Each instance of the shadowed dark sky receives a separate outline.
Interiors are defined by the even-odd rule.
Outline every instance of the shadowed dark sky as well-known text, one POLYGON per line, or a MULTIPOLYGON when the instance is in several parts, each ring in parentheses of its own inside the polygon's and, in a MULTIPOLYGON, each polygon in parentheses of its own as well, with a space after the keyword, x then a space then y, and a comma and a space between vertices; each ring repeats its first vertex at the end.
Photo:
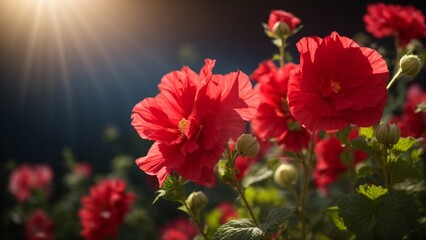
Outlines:
MULTIPOLYGON (((261 22, 267 22, 270 10, 279 9, 288 11, 300 18, 304 26, 301 31, 290 39, 289 52, 296 56, 295 44, 301 37, 316 35, 323 37, 334 31, 350 37, 365 29, 362 20, 368 1, 289 1, 247 0, 243 1, 221 0, 212 1, 188 0, 123 0, 119 1, 109 0, 106 4, 88 8, 76 8, 72 16, 65 7, 50 19, 46 11, 39 23, 40 34, 34 37, 34 20, 29 7, 23 18, 16 18, 12 4, 2 8, 0 44, 1 78, 0 98, 1 122, 1 160, 14 159, 21 161, 57 161, 62 147, 71 146, 82 159, 90 160, 98 149, 102 131, 107 124, 117 125, 124 134, 136 135, 130 124, 131 108, 145 97, 155 96, 158 92, 156 86, 164 74, 181 68, 182 64, 189 64, 197 73, 206 58, 218 59, 214 72, 223 74, 240 69, 247 74, 251 73, 260 61, 271 57, 275 49, 263 32, 261 22)), ((420 1, 399 1, 405 4, 412 4, 419 8, 420 1)))

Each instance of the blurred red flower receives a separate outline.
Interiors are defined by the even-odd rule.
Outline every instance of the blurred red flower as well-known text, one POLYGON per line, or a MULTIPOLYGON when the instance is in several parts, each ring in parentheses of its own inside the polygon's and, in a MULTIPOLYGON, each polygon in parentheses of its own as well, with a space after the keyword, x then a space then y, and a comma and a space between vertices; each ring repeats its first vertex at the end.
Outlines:
POLYGON ((73 172, 83 177, 88 178, 92 175, 92 168, 91 164, 87 163, 76 163, 73 168, 73 172))
POLYGON ((85 239, 92 240, 99 240, 117 236, 117 227, 122 224, 125 216, 130 209, 130 205, 135 199, 135 195, 132 193, 126 193, 126 183, 120 179, 107 179, 90 188, 90 196, 83 196, 81 202, 82 206, 79 211, 79 215, 83 229, 82 229, 81 234, 85 239))
POLYGON ((177 218, 173 220, 164 225, 160 231, 161 239, 164 240, 191 240, 197 235, 198 231, 194 224, 191 223, 188 219, 182 218, 177 218))
POLYGON ((277 68, 271 60, 261 62, 250 78, 259 82, 255 89, 259 92, 261 101, 257 112, 251 123, 252 130, 254 134, 264 141, 272 139, 276 140, 278 145, 287 150, 298 151, 307 145, 311 135, 294 119, 289 110, 287 102, 288 82, 290 76, 290 72, 298 66, 292 63, 287 63, 281 68, 277 68))
POLYGON ((50 240, 54 239, 53 222, 45 212, 41 209, 37 209, 27 218, 25 226, 25 239, 28 240, 50 240))
MULTIPOLYGON (((336 180, 341 173, 347 171, 347 167, 343 164, 340 158, 342 153, 343 153, 344 149, 340 141, 334 136, 330 136, 329 138, 323 139, 316 143, 314 151, 316 155, 317 160, 313 174, 315 185, 319 188, 323 190, 327 190, 327 187, 336 180)), ((356 150, 352 152, 353 159, 352 166, 354 166, 360 162, 364 161, 368 157, 363 151, 356 150)), ((358 129, 356 128, 351 131, 349 138, 352 139, 356 138, 358 135, 358 129)))
POLYGON ((214 209, 220 211, 221 215, 220 214, 219 222, 220 224, 224 224, 231 220, 236 219, 238 218, 238 214, 233 204, 228 202, 224 202, 216 206, 214 209))
POLYGON ((156 140, 146 156, 136 160, 137 165, 146 173, 150 175, 156 175, 161 186, 170 172, 175 171, 184 178, 203 184, 212 184, 215 179, 214 168, 224 150, 229 139, 236 139, 244 132, 244 120, 248 121, 253 117, 258 106, 258 97, 253 90, 247 75, 239 71, 224 75, 213 75, 212 71, 215 61, 207 59, 204 66, 198 75, 186 66, 180 71, 172 72, 164 76, 159 85, 160 93, 154 98, 145 99, 134 107, 132 117, 132 124, 142 138, 156 140))
POLYGON ((291 13, 281 10, 272 10, 269 16, 268 25, 270 31, 273 32, 274 27, 277 22, 282 22, 286 23, 289 28, 290 31, 292 31, 301 23, 300 19, 296 17, 291 13))
POLYGON ((426 36, 426 31, 425 18, 421 10, 417 9, 412 6, 404 6, 393 4, 376 3, 367 5, 367 14, 364 15, 364 21, 366 25, 366 30, 377 38, 381 38, 395 35, 398 39, 399 46, 403 48, 413 39, 421 38, 426 36))
POLYGON ((313 130, 328 130, 333 131, 341 129, 351 124, 355 124, 359 126, 370 126, 380 121, 387 99, 387 92, 386 87, 389 74, 386 63, 378 52, 369 48, 361 47, 352 40, 346 37, 341 37, 335 32, 323 39, 316 37, 305 37, 296 44, 300 54, 300 66, 292 72, 289 82, 288 91, 288 104, 291 112, 295 119, 308 129, 313 130))
POLYGON ((53 178, 53 172, 51 168, 47 165, 41 164, 32 166, 27 164, 22 164, 15 169, 11 174, 9 180, 9 191, 14 194, 18 201, 22 202, 27 200, 31 195, 32 190, 42 190, 49 193, 49 187, 51 182, 53 178))
POLYGON ((403 113, 401 117, 395 117, 389 122, 396 123, 400 129, 402 137, 411 137, 418 138, 422 137, 425 138, 426 136, 425 128, 426 124, 426 113, 420 112, 416 112, 417 105, 421 103, 426 103, 426 94, 418 84, 414 84, 408 89, 407 94, 407 98, 404 104, 403 109, 403 113))

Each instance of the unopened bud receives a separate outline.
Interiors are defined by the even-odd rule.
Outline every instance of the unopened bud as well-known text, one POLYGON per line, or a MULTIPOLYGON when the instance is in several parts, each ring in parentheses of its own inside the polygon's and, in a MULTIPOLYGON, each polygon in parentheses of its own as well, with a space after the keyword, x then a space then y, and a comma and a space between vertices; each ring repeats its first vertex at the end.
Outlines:
POLYGON ((379 142, 385 145, 392 145, 396 144, 399 140, 400 136, 400 131, 399 127, 394 124, 386 123, 380 123, 376 128, 374 131, 374 135, 378 142, 379 142))
POLYGON ((185 201, 188 206, 192 211, 197 212, 198 212, 207 205, 208 201, 207 197, 206 196, 203 192, 199 191, 198 191, 190 194, 185 201))
POLYGON ((404 55, 400 60, 400 67, 402 74, 413 77, 417 75, 420 72, 421 68, 421 63, 419 57, 416 55, 411 54, 407 55, 404 55))
POLYGON ((253 157, 257 155, 259 151, 259 144, 257 140, 253 135, 249 134, 242 134, 237 140, 236 149, 241 156, 248 157, 253 157))
POLYGON ((288 37, 291 33, 291 31, 288 25, 284 22, 276 22, 273 27, 272 31, 276 36, 281 38, 288 37))
POLYGON ((283 163, 275 170, 274 175, 274 180, 277 184, 281 186, 286 187, 290 186, 294 184, 297 178, 297 170, 294 166, 294 165, 287 163, 283 163))

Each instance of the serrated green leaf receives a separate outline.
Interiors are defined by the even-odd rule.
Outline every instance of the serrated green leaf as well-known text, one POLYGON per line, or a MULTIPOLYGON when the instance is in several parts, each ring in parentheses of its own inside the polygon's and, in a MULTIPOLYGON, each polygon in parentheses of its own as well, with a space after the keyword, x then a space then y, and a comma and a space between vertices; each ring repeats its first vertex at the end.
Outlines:
POLYGON ((397 150, 401 152, 404 152, 410 149, 417 141, 417 139, 410 137, 406 137, 408 138, 400 138, 398 142, 394 145, 392 150, 397 150))
POLYGON ((373 127, 360 127, 359 130, 359 136, 362 136, 366 138, 372 138, 374 134, 374 132, 373 127))
POLYGON ((265 180, 269 178, 273 175, 273 171, 267 168, 262 168, 253 174, 249 175, 243 180, 242 185, 245 187, 247 187, 255 183, 265 180))
POLYGON ((416 201, 414 197, 405 193, 405 192, 398 191, 396 192, 391 192, 376 199, 376 208, 377 224, 375 228, 375 235, 376 239, 393 239, 398 240, 403 238, 403 237, 412 226, 416 224, 416 221, 418 217, 418 212, 416 204, 416 201))
POLYGON ((261 226, 259 226, 263 231, 263 232, 267 234, 271 234, 276 232, 281 228, 279 227, 293 216, 293 214, 294 210, 289 208, 279 208, 277 209, 272 209, 269 213, 265 219, 265 222, 259 225, 261 226))
POLYGON ((349 194, 338 200, 339 214, 342 218, 344 223, 348 230, 352 233, 359 239, 376 239, 380 240, 395 239, 401 239, 406 233, 416 222, 418 214, 415 198, 403 192, 394 191, 380 196, 373 200, 362 194, 349 194))
POLYGON ((347 230, 356 235, 357 239, 367 239, 365 240, 373 239, 373 232, 376 225, 375 212, 375 206, 373 200, 364 195, 360 194, 349 194, 344 196, 338 200, 337 205, 339 209, 339 214, 343 220, 344 224, 347 228, 347 230))
POLYGON ((381 196, 385 194, 387 194, 388 190, 387 189, 380 186, 370 185, 360 185, 356 192, 358 192, 366 196, 372 200, 374 200, 381 196))
POLYGON ((327 209, 327 213, 328 215, 331 219, 337 228, 343 231, 347 231, 347 228, 344 223, 342 218, 340 217, 339 212, 339 207, 337 206, 332 206, 327 209))
POLYGON ((254 223, 249 219, 243 218, 244 219, 233 220, 219 227, 212 237, 212 240, 233 240, 237 239, 244 240, 261 240, 265 238, 265 233, 258 227, 256 227, 254 223))
POLYGON ((387 169, 390 175, 390 180, 392 185, 396 183, 398 183, 402 182, 408 178, 413 179, 420 179, 422 178, 422 174, 421 169, 418 168, 405 161, 402 159, 398 159, 398 160, 390 162, 387 165, 387 169))

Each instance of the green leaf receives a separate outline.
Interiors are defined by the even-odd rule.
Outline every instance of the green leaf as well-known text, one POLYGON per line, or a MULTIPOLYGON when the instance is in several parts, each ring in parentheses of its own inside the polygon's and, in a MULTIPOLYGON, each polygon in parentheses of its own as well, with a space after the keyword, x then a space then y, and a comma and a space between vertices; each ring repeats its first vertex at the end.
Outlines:
POLYGON ((331 219, 337 228, 343 231, 347 231, 347 228, 344 223, 342 218, 340 217, 339 212, 339 207, 337 206, 332 206, 327 209, 327 213, 328 215, 331 219))
POLYGON ((289 208, 278 208, 276 209, 272 209, 269 213, 265 219, 265 222, 261 224, 260 225, 259 227, 267 234, 271 234, 276 232, 281 228, 279 227, 293 216, 293 214, 294 210, 289 208))
POLYGON ((156 198, 154 199, 153 204, 161 198, 165 199, 179 202, 181 196, 184 196, 184 192, 182 184, 178 178, 172 175, 169 175, 166 179, 161 189, 157 191, 158 194, 156 198))
POLYGON ((212 237, 212 240, 233 240, 237 239, 242 240, 260 240, 264 239, 265 233, 258 226, 257 228, 253 222, 250 219, 244 218, 243 219, 233 220, 219 227, 212 237))
POLYGON ((370 185, 360 185, 357 191, 358 192, 366 196, 372 200, 374 200, 383 195, 387 193, 388 191, 387 189, 380 186, 370 185))
POLYGON ((350 194, 344 196, 338 200, 337 205, 339 209, 339 214, 343 220, 344 224, 350 232, 356 235, 357 239, 373 239, 373 234, 374 228, 376 224, 376 220, 374 215, 375 211, 375 206, 373 200, 364 195, 360 194, 350 194))
POLYGON ((346 127, 342 129, 341 129, 333 135, 335 135, 335 136, 341 143, 346 144, 349 142, 348 138, 351 131, 353 127, 350 125, 346 127))
POLYGON ((387 165, 387 170, 389 171, 391 184, 399 183, 404 181, 408 178, 413 179, 420 179, 422 178, 422 174, 421 169, 414 166, 407 162, 402 159, 398 159, 398 160, 390 162, 387 165))
MULTIPOLYGON (((415 225, 418 217, 418 213, 415 198, 407 193, 398 191, 383 194, 373 200, 363 194, 357 193, 347 195, 338 200, 337 205, 339 209, 339 214, 348 230, 355 235, 357 239, 376 239, 380 240, 395 239, 401 239, 413 225, 415 225)), ((377 188, 373 192, 381 192, 377 188)))
POLYGON ((358 178, 361 178, 366 177, 372 174, 373 174, 374 170, 372 166, 367 165, 363 162, 356 165, 356 173, 358 178))
POLYGON ((373 138, 374 132, 373 127, 360 127, 359 130, 359 136, 362 136, 366 138, 373 138))
POLYGON ((377 224, 375 228, 375 235, 376 239, 402 239, 409 229, 411 229, 416 223, 418 216, 418 212, 415 199, 413 196, 409 195, 401 191, 388 193, 380 197, 376 201, 376 208, 377 224))
POLYGON ((368 155, 373 157, 378 155, 378 148, 374 148, 377 147, 374 142, 368 142, 367 139, 357 137, 359 138, 354 139, 351 141, 351 145, 356 149, 360 150, 364 152, 368 155))
POLYGON ((273 171, 267 168, 262 168, 253 174, 249 175, 243 180, 242 185, 245 187, 247 187, 255 183, 265 180, 269 178, 273 175, 273 171))
POLYGON ((397 150, 401 152, 404 152, 410 149, 417 141, 417 139, 416 138, 408 137, 406 138, 400 138, 398 142, 394 145, 392 150, 397 150))

